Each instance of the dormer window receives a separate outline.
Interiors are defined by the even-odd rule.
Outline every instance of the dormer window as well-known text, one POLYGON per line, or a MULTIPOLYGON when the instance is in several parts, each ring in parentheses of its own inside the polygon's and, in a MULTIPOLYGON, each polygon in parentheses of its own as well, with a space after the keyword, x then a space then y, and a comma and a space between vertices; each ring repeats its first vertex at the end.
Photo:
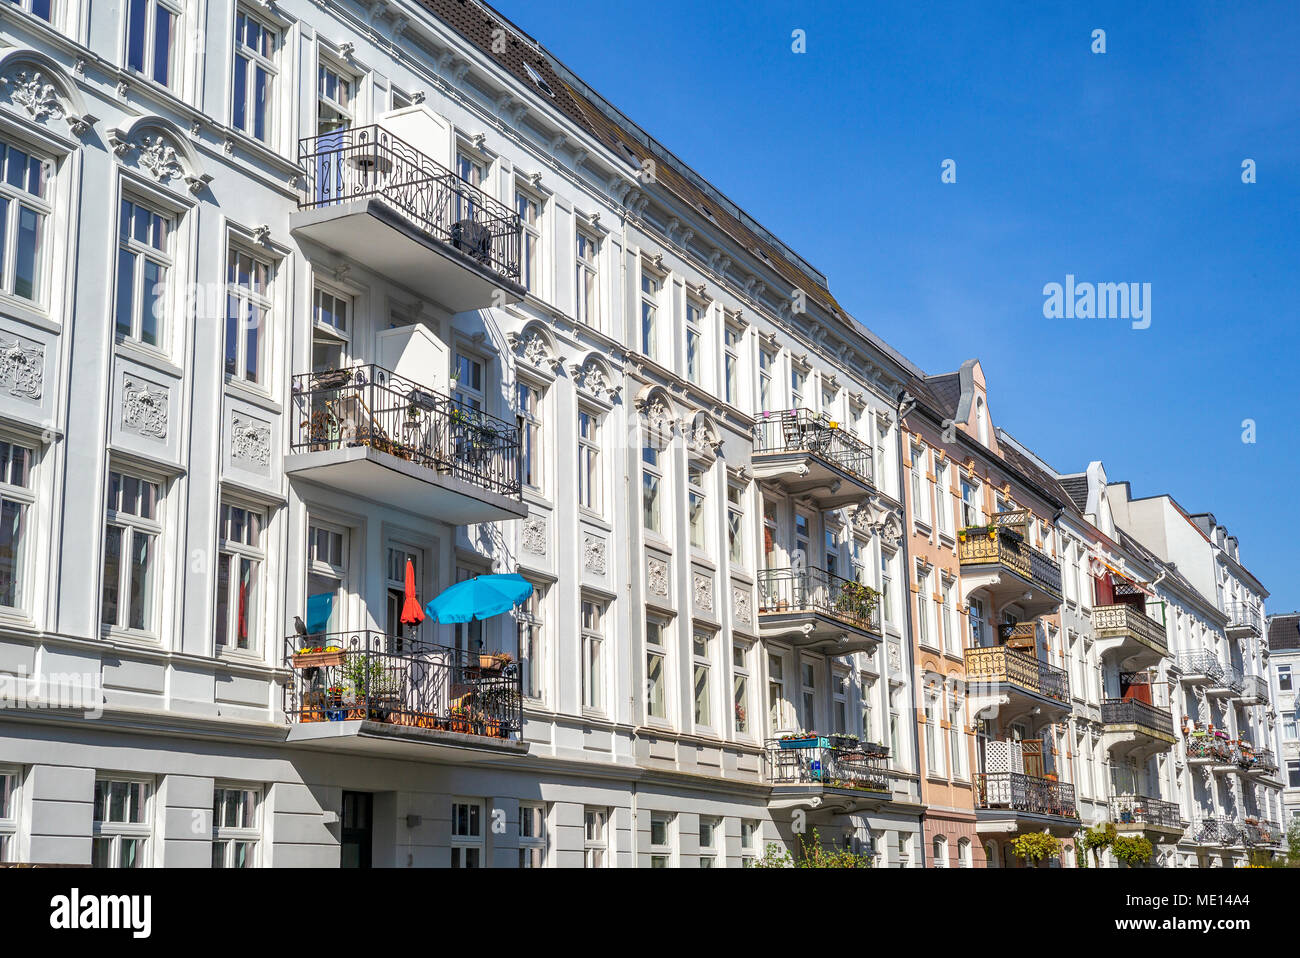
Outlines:
POLYGON ((535 68, 526 62, 523 65, 529 77, 538 88, 548 96, 554 98, 555 94, 553 90, 547 82, 535 68))

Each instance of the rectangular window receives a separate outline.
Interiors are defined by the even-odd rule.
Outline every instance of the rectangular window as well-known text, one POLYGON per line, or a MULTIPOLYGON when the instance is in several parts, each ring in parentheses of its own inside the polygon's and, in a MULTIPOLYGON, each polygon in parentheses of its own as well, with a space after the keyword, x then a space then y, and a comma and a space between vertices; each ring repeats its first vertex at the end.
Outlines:
POLYGON ((34 451, 17 443, 0 440, 0 607, 21 608, 25 603, 28 572, 29 515, 35 499, 30 488, 34 451))
POLYGON ((929 571, 918 570, 917 575, 916 609, 917 619, 916 623, 918 642, 923 645, 934 645, 929 612, 931 601, 929 597, 931 590, 931 575, 929 571))
POLYGON ((691 463, 688 466, 688 520, 690 541, 692 548, 706 549, 708 540, 707 529, 706 495, 704 491, 706 470, 699 464, 691 463))
POLYGON ((686 305, 686 379, 697 386, 701 384, 703 357, 703 337, 702 328, 703 306, 696 302, 688 299, 686 305))
POLYGON ((131 200, 123 199, 120 204, 119 235, 115 320, 117 336, 154 346, 162 346, 166 323, 168 278, 171 273, 170 239, 173 225, 168 217, 131 200))
POLYGON ((483 816, 483 804, 476 800, 453 800, 451 808, 452 814, 451 843, 451 868, 482 868, 484 847, 483 816))
MULTIPOLYGON (((305 623, 309 636, 319 637, 343 631, 344 625, 344 585, 347 579, 347 539, 344 531, 313 523, 309 525, 307 568, 307 589, 305 623)), ((324 644, 312 640, 311 645, 324 644)))
POLYGON ((1292 690, 1292 670, 1290 665, 1277 665, 1278 685, 1279 690, 1288 692, 1292 690))
POLYGON ((784 674, 784 661, 780 656, 768 653, 768 688, 769 732, 773 733, 784 728, 783 718, 785 693, 784 674))
POLYGON ((110 472, 108 488, 101 602, 101 622, 105 627, 150 632, 155 629, 156 579, 158 572, 157 544, 163 528, 157 514, 160 492, 158 484, 129 474, 110 472))
POLYGON ((718 840, 721 829, 721 823, 715 818, 701 816, 699 820, 699 868, 716 868, 718 856, 718 840))
POLYGON ((971 648, 983 647, 986 643, 984 625, 985 618, 982 600, 976 599, 970 599, 968 605, 968 611, 970 638, 971 648))
POLYGON ((962 524, 964 528, 978 525, 981 520, 982 511, 979 504, 979 485, 963 478, 960 483, 962 503, 961 501, 962 524))
POLYGON ((601 868, 606 867, 608 819, 609 814, 608 809, 584 808, 584 868, 601 868))
POLYGON ((401 621, 405 602, 405 573, 409 562, 417 589, 422 581, 422 573, 424 566, 422 550, 390 545, 386 553, 386 589, 385 630, 388 637, 387 652, 400 653, 404 651, 407 636, 413 634, 410 627, 401 621))
POLYGON ((580 407, 578 413, 578 502, 579 506, 599 515, 602 509, 602 481, 600 451, 600 419, 594 412, 580 407))
POLYGON ((714 725, 710 699, 711 669, 711 652, 712 636, 706 633, 696 632, 693 637, 692 645, 693 655, 693 682, 694 722, 696 726, 710 727, 714 725))
POLYGON ((540 391, 527 383, 519 382, 517 386, 517 413, 521 447, 520 448, 521 474, 524 485, 539 491, 543 484, 542 450, 544 446, 542 427, 542 399, 540 391))
POLYGON ((807 376, 806 371, 795 366, 792 359, 790 368, 791 372, 790 380, 791 384, 791 408, 798 409, 804 407, 804 398, 807 376))
MULTIPOLYGON (((353 120, 353 102, 356 82, 333 64, 322 62, 318 65, 317 134, 324 135, 351 128, 353 120)), ((335 139, 334 144, 341 144, 341 140, 335 139)))
POLYGON ((911 493, 916 518, 923 523, 929 524, 930 516, 928 490, 928 482, 925 475, 926 469, 925 459, 926 455, 924 447, 913 445, 911 449, 912 463, 910 474, 911 478, 911 493))
POLYGON ((591 600, 583 600, 582 605, 582 688, 584 708, 601 712, 604 707, 604 666, 603 629, 604 605, 591 600))
POLYGON ((759 823, 755 821, 742 819, 740 823, 740 843, 742 867, 752 867, 756 858, 757 844, 759 833, 759 823))
POLYGON ((739 329, 729 324, 724 328, 724 401, 734 406, 739 400, 739 385, 738 381, 740 364, 739 355, 739 345, 742 334, 739 329))
POLYGON ((20 9, 48 22, 52 22, 53 0, 9 0, 13 7, 20 9))
POLYGON ((0 863, 9 863, 15 861, 17 854, 18 809, 20 804, 18 794, 19 776, 16 771, 0 770, 0 863))
POLYGON ((1300 760, 1288 760, 1286 764, 1287 768, 1288 786, 1292 788, 1300 788, 1300 760))
POLYGON ((750 735, 749 666, 749 646, 742 642, 734 642, 732 647, 733 651, 733 709, 736 735, 750 735))
MULTIPOLYGON (((487 165, 477 158, 458 150, 457 155, 457 174, 462 181, 473 187, 481 189, 487 178, 487 165)), ((465 191, 457 190, 454 207, 453 220, 474 219, 477 214, 477 206, 474 191, 465 191)))
POLYGON ((219 651, 223 647, 247 650, 257 648, 261 593, 260 581, 265 555, 261 538, 264 519, 260 512, 233 505, 222 503, 219 515, 215 643, 219 651))
POLYGON ((760 348, 759 355, 759 366, 760 406, 761 411, 771 411, 773 402, 772 389, 772 373, 776 360, 775 352, 766 348, 760 348))
POLYGON ((811 662, 803 660, 800 664, 801 698, 800 703, 801 707, 800 712, 801 728, 806 731, 812 731, 817 729, 817 697, 816 666, 811 662))
POLYGON ((641 351, 652 359, 656 357, 658 296, 662 285, 660 280, 643 269, 641 277, 641 351))
POLYGON ((212 856, 211 863, 213 868, 251 868, 256 866, 260 832, 259 822, 260 806, 260 792, 254 789, 229 787, 218 787, 214 791, 212 856))
POLYGON ((579 230, 576 234, 576 317, 579 321, 593 328, 599 328, 599 267, 598 262, 599 248, 598 241, 579 230))
POLYGON ((463 408, 469 410, 480 410, 484 409, 485 387, 485 369, 484 362, 476 357, 457 353, 456 360, 456 372, 453 382, 453 398, 463 408))
POLYGON ((0 141, 0 266, 0 291, 28 301, 38 302, 44 294, 43 285, 46 223, 52 207, 47 203, 49 162, 6 142, 0 141))
POLYGON ((661 533, 661 473, 659 463, 659 450, 647 440, 642 453, 642 491, 643 525, 646 530, 656 533, 661 533))
POLYGON ((936 481, 935 507, 936 511, 936 525, 940 533, 951 535, 951 520, 949 491, 948 466, 946 462, 937 462, 935 467, 936 481))
POLYGON ((546 862, 547 844, 546 807, 540 804, 521 803, 519 825, 519 868, 538 868, 545 867, 546 862))
POLYGON ((126 66, 164 86, 171 86, 177 33, 178 13, 167 5, 156 0, 128 0, 127 13, 126 66))
POLYGON ((520 607, 517 620, 518 632, 518 663, 522 693, 527 698, 538 700, 543 698, 542 677, 542 667, 544 651, 544 618, 545 588, 534 582, 533 591, 520 607))
POLYGON ((351 300, 317 285, 313 292, 312 368, 315 373, 345 367, 350 334, 349 317, 351 310, 351 300))
POLYGON ((662 624, 649 619, 646 623, 646 666, 647 712, 649 717, 667 720, 667 693, 666 689, 667 673, 667 654, 664 639, 664 628, 662 624))
POLYGON ((864 741, 873 742, 879 742, 875 725, 874 709, 876 689, 874 678, 864 673, 860 675, 861 693, 861 736, 864 741))
POLYGON ((961 647, 959 632, 956 619, 953 596, 955 585, 953 581, 945 579, 941 584, 942 605, 941 603, 942 625, 944 636, 944 647, 949 653, 956 654, 960 653, 961 647))
POLYGON ((652 812, 650 833, 651 868, 668 868, 672 866, 674 850, 672 844, 672 836, 673 816, 667 813, 652 812))
POLYGON ((541 251, 543 247, 542 240, 542 204, 537 198, 522 190, 516 189, 515 198, 516 210, 522 224, 520 270, 520 283, 530 292, 536 295, 539 291, 541 251))
POLYGON ((92 866, 98 868, 138 868, 147 866, 148 845, 151 833, 152 789, 148 782, 117 779, 100 779, 95 782, 93 807, 92 844, 92 866))
POLYGON ((278 32, 241 9, 237 11, 235 30, 232 105, 232 127, 264 143, 271 143, 273 123, 274 84, 276 73, 275 58, 278 46, 278 32))
POLYGON ((890 558, 882 552, 881 563, 881 597, 882 617, 884 622, 892 624, 894 620, 892 581, 889 568, 890 558))
POLYGON ((224 351, 225 375, 252 383, 263 382, 263 330, 270 330, 272 265, 250 253, 232 246, 228 254, 227 289, 227 308, 224 351))
POLYGON ((843 734, 849 732, 848 721, 848 675, 838 671, 833 675, 832 686, 832 731, 839 734, 843 734))
POLYGON ((728 555, 731 565, 743 566, 745 558, 744 511, 744 487, 730 483, 727 492, 727 519, 728 555))

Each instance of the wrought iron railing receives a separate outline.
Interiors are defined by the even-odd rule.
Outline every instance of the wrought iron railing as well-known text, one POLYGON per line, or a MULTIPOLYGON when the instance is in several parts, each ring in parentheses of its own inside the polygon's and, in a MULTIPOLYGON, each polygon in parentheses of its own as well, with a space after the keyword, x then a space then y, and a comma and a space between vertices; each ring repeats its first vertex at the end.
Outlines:
POLYGON ((1120 603, 1112 605, 1094 607, 1092 614, 1093 626, 1097 637, 1101 639, 1113 637, 1131 636, 1161 655, 1167 654, 1167 643, 1165 627, 1152 619, 1132 605, 1120 603))
POLYGON ((1243 691, 1241 697, 1252 704, 1266 704, 1269 700, 1269 687, 1268 680, 1263 676, 1251 674, 1243 676, 1243 691))
POLYGON ((368 125, 300 139, 297 159, 306 184, 299 209, 320 208, 367 197, 378 198, 425 233, 495 273, 517 282, 520 275, 521 249, 521 220, 515 212, 380 126, 368 125))
POLYGON ((1254 751, 1254 762, 1250 770, 1266 772, 1269 773, 1277 771, 1279 766, 1272 750, 1267 748, 1254 751))
POLYGON ((1061 594, 1061 572, 1059 563, 1030 545, 1027 540, 1028 524, 1033 521, 1027 509, 998 513, 987 526, 967 527, 959 532, 959 558, 962 565, 1002 564, 1059 598, 1061 594))
POLYGON ((758 571, 759 613, 764 614, 810 611, 829 616, 874 634, 881 634, 879 593, 870 587, 815 567, 803 569, 790 568, 758 571))
POLYGON ((1285 833, 1280 823, 1269 820, 1247 817, 1238 822, 1238 830, 1241 841, 1246 847, 1267 846, 1279 846, 1285 842, 1285 833))
POLYGON ((1261 631, 1262 621, 1258 610, 1252 605, 1242 602, 1228 604, 1226 611, 1228 617, 1227 628, 1232 629, 1250 629, 1258 635, 1261 631))
POLYGON ((1184 651, 1178 654, 1176 661, 1178 670, 1185 676, 1205 676, 1213 682, 1223 675, 1223 665, 1215 654, 1207 650, 1184 651))
POLYGON ((1234 665, 1223 665, 1221 673, 1215 681, 1211 683, 1212 687, 1219 689, 1226 689, 1237 696, 1244 692, 1245 688, 1244 678, 1239 670, 1234 665))
POLYGON ((1235 763, 1235 749, 1230 741, 1211 732, 1193 731, 1188 734, 1186 746, 1188 760, 1209 760, 1222 765, 1235 763))
POLYGON ((1125 795, 1112 798, 1111 809, 1114 822, 1119 825, 1148 825, 1156 827, 1176 829, 1183 828, 1179 806, 1175 803, 1142 796, 1125 795))
POLYGON ((1174 732, 1173 720, 1170 711, 1137 700, 1107 698, 1101 703, 1101 717, 1104 725, 1133 725, 1173 737, 1174 732))
POLYGON ((964 657, 968 687, 975 692, 980 684, 1007 684, 1065 703, 1069 702, 1068 674, 1064 670, 1051 665, 1023 652, 1003 646, 972 648, 965 650, 964 657))
POLYGON ((286 664, 293 669, 293 679, 285 686, 284 707, 290 723, 361 720, 500 738, 516 736, 522 728, 522 687, 517 665, 486 653, 435 645, 376 631, 295 635, 286 639, 286 664), (322 652, 303 652, 316 647, 322 652))
POLYGON ((817 784, 830 788, 858 789, 888 794, 891 789, 891 780, 886 767, 888 748, 870 743, 835 745, 831 736, 809 733, 805 735, 766 740, 764 751, 764 780, 772 784, 817 784))
POLYGON ((1072 819, 1078 818, 1073 785, 1017 772, 990 772, 977 774, 975 778, 977 807, 987 809, 1006 809, 1072 819))
POLYGON ((365 445, 500 494, 518 498, 521 493, 518 427, 396 375, 374 364, 295 375, 292 382, 295 421, 291 445, 293 452, 311 452, 365 445))
POLYGON ((872 450, 867 444, 826 416, 802 408, 760 413, 754 428, 754 454, 791 453, 800 452, 814 455, 869 484, 873 482, 873 467, 872 450))
POLYGON ((1228 845, 1237 844, 1240 838, 1240 831, 1238 825, 1233 821, 1224 817, 1207 816, 1197 820, 1192 826, 1188 833, 1192 841, 1199 844, 1228 845))

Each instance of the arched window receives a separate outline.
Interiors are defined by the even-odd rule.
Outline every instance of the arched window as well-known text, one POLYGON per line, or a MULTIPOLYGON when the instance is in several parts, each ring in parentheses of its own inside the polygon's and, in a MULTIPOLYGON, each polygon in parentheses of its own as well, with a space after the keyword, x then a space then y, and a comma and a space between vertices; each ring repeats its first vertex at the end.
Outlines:
POLYGON ((933 841, 933 856, 932 867, 939 868, 949 868, 947 840, 944 836, 936 836, 933 841))
POLYGON ((986 407, 982 397, 977 397, 976 402, 976 422, 979 441, 987 447, 989 442, 988 420, 986 407))
POLYGON ((996 846, 994 842, 990 841, 985 843, 984 849, 986 858, 986 867, 993 868, 999 867, 999 861, 997 855, 996 846))
POLYGON ((967 838, 960 838, 957 844, 957 863, 959 868, 973 868, 972 855, 972 848, 971 841, 967 838))

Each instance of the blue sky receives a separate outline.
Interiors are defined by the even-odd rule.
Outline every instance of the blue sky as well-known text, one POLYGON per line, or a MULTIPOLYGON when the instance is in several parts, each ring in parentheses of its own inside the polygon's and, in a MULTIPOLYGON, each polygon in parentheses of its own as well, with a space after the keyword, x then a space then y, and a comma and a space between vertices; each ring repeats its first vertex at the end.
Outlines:
POLYGON ((651 6, 592 0, 496 0, 497 8, 829 277, 832 291, 845 308, 929 373, 949 371, 973 356, 986 368, 993 419, 1057 468, 1073 472, 1100 458, 1112 480, 1129 480, 1136 496, 1169 492, 1191 512, 1211 511, 1240 538, 1243 560, 1271 591, 1270 612, 1300 608, 1300 588, 1293 575, 1300 498, 1292 494, 1300 436, 1294 413, 1300 249, 1300 13, 1294 3, 1006 4, 691 2, 660 0, 651 6), (1071 273, 1080 281, 1151 283, 1151 328, 1137 331, 1120 319, 1044 319, 1042 288, 1071 273), (957 183, 940 183, 941 163, 955 160, 957 183), (1241 163, 1256 161, 1257 183, 1242 184, 1241 163), (1106 53, 1091 53, 1093 29, 1106 31, 1106 53), (790 51, 794 29, 806 31, 807 52, 790 51), (1256 443, 1241 441, 1246 418, 1255 421, 1256 443))

